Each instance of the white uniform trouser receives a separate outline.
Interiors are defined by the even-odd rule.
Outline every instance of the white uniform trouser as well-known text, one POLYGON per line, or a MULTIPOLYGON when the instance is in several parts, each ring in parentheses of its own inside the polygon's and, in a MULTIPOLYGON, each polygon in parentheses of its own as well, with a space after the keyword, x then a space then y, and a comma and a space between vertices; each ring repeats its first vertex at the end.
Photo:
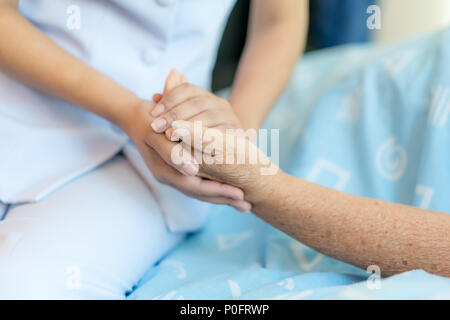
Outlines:
POLYGON ((136 172, 127 159, 119 155, 98 168, 76 179, 53 193, 38 203, 11 206, 7 211, 4 205, 0 204, 0 220, 6 210, 6 214, 0 222, 0 299, 121 299, 138 281, 145 271, 180 241, 184 237, 184 233, 172 233, 168 231, 162 214, 146 184, 136 172))

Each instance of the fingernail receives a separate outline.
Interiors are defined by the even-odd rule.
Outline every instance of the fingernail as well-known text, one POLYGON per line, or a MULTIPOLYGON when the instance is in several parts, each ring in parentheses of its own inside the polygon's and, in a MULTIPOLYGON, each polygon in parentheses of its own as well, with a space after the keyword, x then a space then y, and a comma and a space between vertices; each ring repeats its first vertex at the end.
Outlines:
POLYGON ((231 191, 230 189, 229 196, 230 198, 234 200, 244 200, 244 196, 243 192, 235 191, 237 190, 233 190, 231 191))
POLYGON ((157 104, 154 109, 153 108, 152 115, 153 117, 157 117, 163 113, 165 109, 165 106, 162 104, 157 104))
POLYGON ((230 197, 231 199, 236 200, 244 200, 244 196, 241 194, 233 193, 235 194, 231 194, 230 197))
POLYGON ((160 118, 156 119, 152 122, 151 127, 152 127, 154 131, 158 132, 162 132, 165 128, 167 124, 167 121, 163 118, 160 118))
POLYGON ((174 133, 180 140, 184 139, 188 139, 189 136, 190 138, 190 133, 187 129, 183 128, 181 129, 177 129, 175 133, 174 133))
POLYGON ((175 133, 174 132, 170 138, 171 141, 174 142, 180 141, 180 137, 175 133))
POLYGON ((233 206, 235 209, 242 213, 246 213, 250 212, 251 208, 251 205, 249 203, 245 202, 243 203, 237 204, 233 206))
POLYGON ((197 174, 199 169, 198 166, 192 163, 188 163, 184 165, 182 169, 187 175, 194 176, 197 174))
POLYGON ((241 190, 235 187, 228 185, 225 184, 222 186, 224 194, 225 195, 231 199, 236 200, 244 200, 244 192, 241 190))

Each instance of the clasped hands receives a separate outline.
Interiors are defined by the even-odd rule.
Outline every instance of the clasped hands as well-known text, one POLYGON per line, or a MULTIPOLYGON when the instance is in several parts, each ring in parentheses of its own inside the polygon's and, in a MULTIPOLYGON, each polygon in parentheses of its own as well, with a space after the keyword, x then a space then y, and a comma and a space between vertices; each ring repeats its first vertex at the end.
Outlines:
POLYGON ((265 182, 260 172, 261 166, 271 165, 269 161, 256 145, 243 136, 234 135, 232 130, 242 128, 241 124, 228 101, 189 83, 186 77, 174 70, 168 76, 163 93, 153 95, 153 101, 143 100, 133 108, 129 123, 125 130, 135 144, 155 178, 161 183, 172 186, 188 196, 204 201, 219 204, 227 204, 243 212, 250 211, 253 203, 265 195, 265 191, 269 192, 270 183, 265 182), (248 156, 256 153, 261 161, 250 162, 248 156), (244 160, 239 163, 235 161, 229 163, 224 159, 237 159, 243 154, 244 160), (222 141, 233 141, 230 147, 222 141), (196 142, 198 136, 202 136, 201 143, 196 142))

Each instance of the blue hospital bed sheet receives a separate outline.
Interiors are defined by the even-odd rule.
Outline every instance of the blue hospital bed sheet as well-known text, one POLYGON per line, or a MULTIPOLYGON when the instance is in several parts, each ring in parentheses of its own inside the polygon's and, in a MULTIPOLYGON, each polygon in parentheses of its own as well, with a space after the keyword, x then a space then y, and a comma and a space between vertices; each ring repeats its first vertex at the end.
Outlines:
MULTIPOLYGON (((450 29, 439 32, 390 47, 365 46, 349 46, 325 50, 307 55, 297 65, 290 84, 267 120, 266 127, 280 129, 280 167, 295 176, 353 194, 377 198, 450 213, 450 51, 450 29)), ((287 236, 250 214, 241 214, 229 208, 215 207, 205 228, 189 237, 148 272, 128 298, 133 299, 450 299, 450 279, 433 275, 421 270, 416 270, 382 279, 376 275, 376 269, 363 270, 321 254, 287 236)))

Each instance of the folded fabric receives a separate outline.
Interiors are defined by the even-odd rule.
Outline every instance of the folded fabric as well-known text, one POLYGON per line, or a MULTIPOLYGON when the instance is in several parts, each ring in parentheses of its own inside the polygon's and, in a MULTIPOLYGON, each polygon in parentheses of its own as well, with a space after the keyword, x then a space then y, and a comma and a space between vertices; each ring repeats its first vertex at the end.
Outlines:
POLYGON ((124 155, 129 159, 132 164, 145 180, 151 189, 162 209, 165 215, 165 220, 170 231, 177 232, 189 232, 198 230, 205 224, 209 211, 214 209, 214 205, 188 197, 172 187, 163 184, 157 181, 146 165, 135 146, 130 141, 124 148, 124 155))
POLYGON ((0 106, 0 136, 5 138, 0 139, 0 199, 3 203, 14 204, 27 203, 39 201, 54 191, 72 180, 93 169, 110 159, 120 151, 128 140, 126 135, 113 129, 106 121, 68 105, 61 102, 58 106, 54 105, 55 111, 61 119, 60 126, 54 126, 42 118, 35 118, 35 122, 30 122, 14 116, 10 111, 22 106, 11 104, 0 106), (66 110, 67 115, 63 115, 66 110))

